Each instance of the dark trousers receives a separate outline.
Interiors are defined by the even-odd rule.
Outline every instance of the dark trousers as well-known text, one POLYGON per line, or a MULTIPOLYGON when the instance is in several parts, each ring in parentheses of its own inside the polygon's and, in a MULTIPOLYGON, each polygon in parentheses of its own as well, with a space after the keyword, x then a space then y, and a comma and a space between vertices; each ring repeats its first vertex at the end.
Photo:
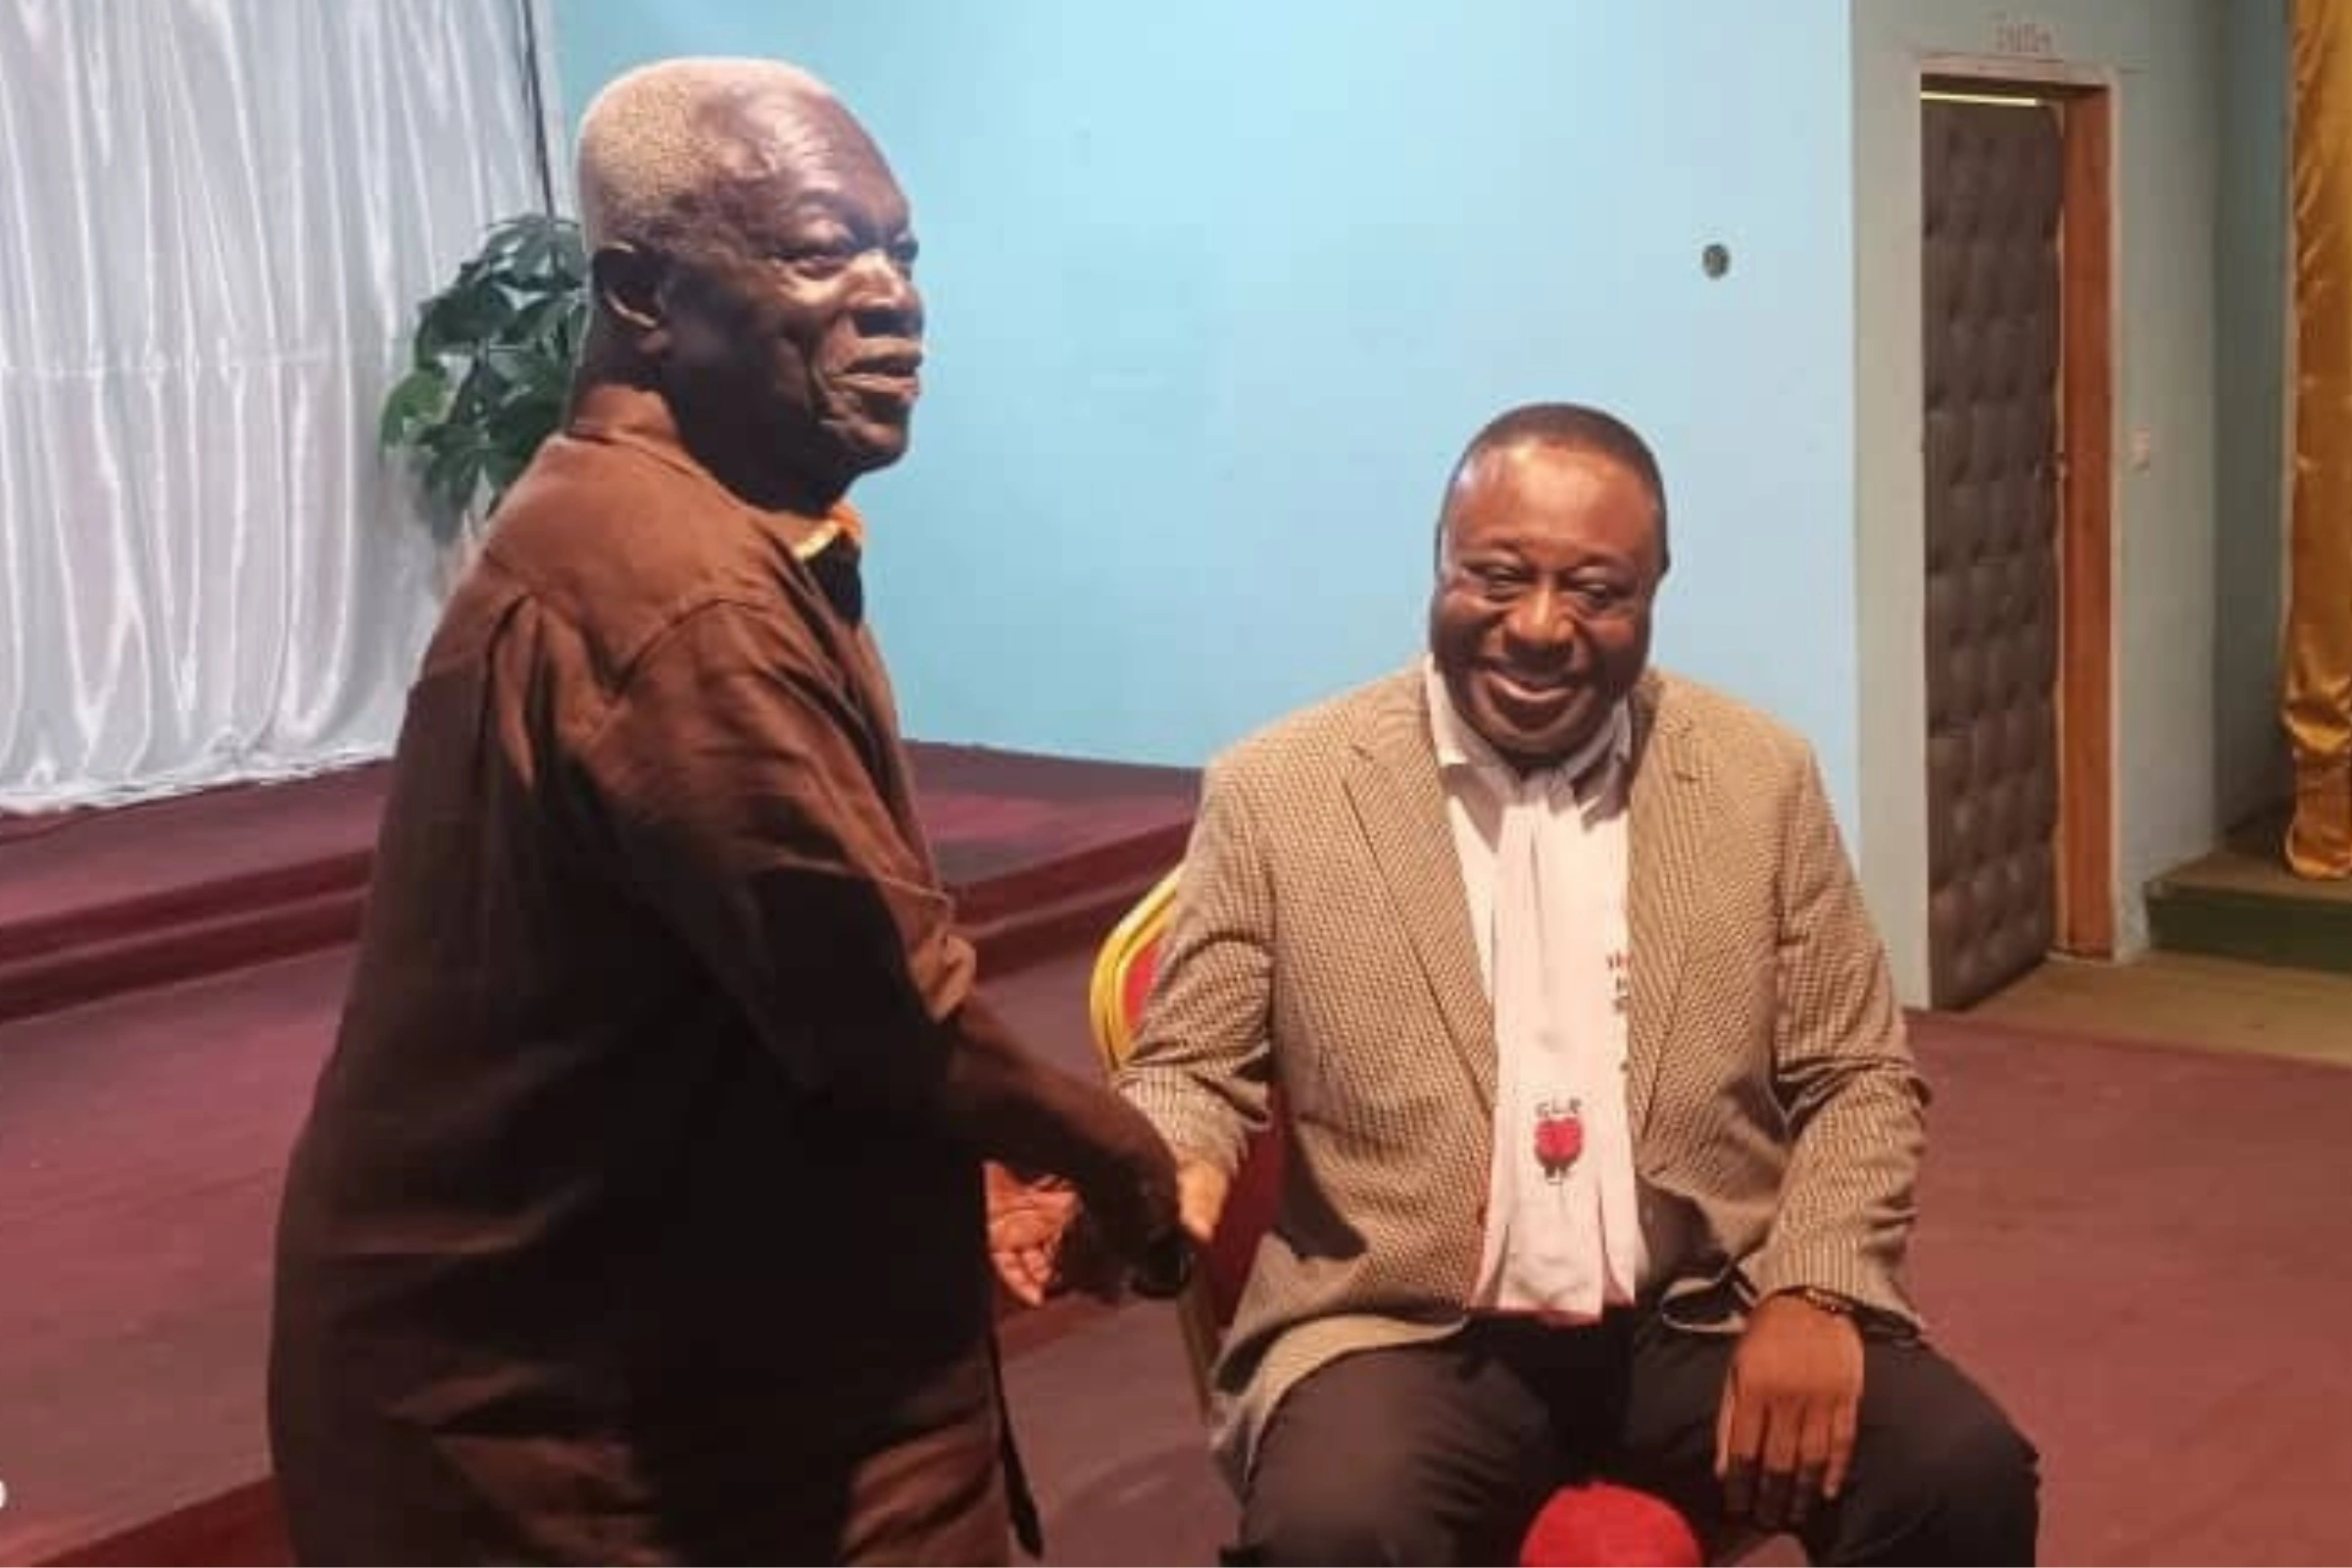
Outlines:
MULTIPOLYGON (((1349 1354, 1314 1372, 1285 1396, 1262 1437, 1232 1560, 1272 1563, 1516 1563, 1519 1538, 1552 1489, 1596 1475, 1644 1489, 1675 1503, 1713 1549, 1735 1539, 1713 1472, 1716 1416, 1736 1339, 1675 1331, 1651 1314, 1626 1314, 1590 1329, 1546 1328, 1528 1321, 1485 1321, 1438 1344, 1349 1354)), ((1813 1563, 2014 1564, 2034 1561, 2037 1524, 2036 1454, 1997 1406, 1956 1367, 1923 1344, 1870 1336, 1852 1468, 1838 1502, 1817 1507, 1797 1532, 1813 1563)))

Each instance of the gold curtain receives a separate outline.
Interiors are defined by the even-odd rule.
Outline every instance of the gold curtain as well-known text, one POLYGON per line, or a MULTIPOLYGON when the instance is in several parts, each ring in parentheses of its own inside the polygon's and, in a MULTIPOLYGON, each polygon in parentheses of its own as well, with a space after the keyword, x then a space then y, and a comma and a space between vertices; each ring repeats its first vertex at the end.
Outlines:
POLYGON ((2290 868, 2308 877, 2352 878, 2352 0, 2294 0, 2292 15, 2292 176, 2295 339, 2294 462, 2282 714, 2293 752, 2296 802, 2285 848, 2290 868))

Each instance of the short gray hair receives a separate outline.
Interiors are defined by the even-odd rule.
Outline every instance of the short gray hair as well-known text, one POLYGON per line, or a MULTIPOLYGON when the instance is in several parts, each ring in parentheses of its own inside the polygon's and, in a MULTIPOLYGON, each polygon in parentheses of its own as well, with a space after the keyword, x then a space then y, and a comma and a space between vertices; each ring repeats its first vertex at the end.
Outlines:
POLYGON ((591 250, 614 242, 664 243, 706 207, 712 188, 748 174, 743 144, 713 130, 712 110, 723 104, 780 98, 799 108, 840 105, 832 90, 816 76, 785 62, 752 58, 682 58, 656 62, 627 72, 601 88, 584 113, 578 137, 576 178, 585 242, 591 250))

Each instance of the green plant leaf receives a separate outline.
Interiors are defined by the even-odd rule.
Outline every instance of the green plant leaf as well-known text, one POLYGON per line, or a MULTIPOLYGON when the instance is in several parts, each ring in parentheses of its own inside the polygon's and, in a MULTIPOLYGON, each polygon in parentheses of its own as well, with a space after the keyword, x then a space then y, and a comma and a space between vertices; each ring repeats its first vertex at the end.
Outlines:
POLYGON ((454 524, 472 506, 480 486, 483 467, 482 449, 467 430, 466 439, 455 442, 428 458, 423 478, 426 495, 437 511, 454 524))
POLYGON ((410 444, 419 427, 441 416, 449 401, 450 389, 447 373, 437 362, 412 369, 387 394, 379 422, 378 443, 383 448, 398 448, 410 444))
POLYGON ((533 212, 489 224, 475 253, 459 264, 446 286, 419 302, 410 347, 414 368, 387 392, 379 417, 379 438, 387 450, 401 453, 425 523, 438 540, 454 538, 466 517, 496 504, 561 421, 590 317, 587 257, 579 225, 568 218, 533 212))
POLYGON ((417 331, 419 348, 429 345, 433 353, 469 352, 474 345, 497 336, 507 325, 515 312, 508 292, 496 274, 485 272, 461 281, 426 304, 417 331))
POLYGON ((493 222, 486 231, 484 242, 475 260, 484 267, 502 270, 510 270, 517 251, 530 239, 536 215, 521 215, 493 222))
POLYGON ((583 234, 576 223, 566 220, 559 223, 557 228, 558 268, 562 275, 577 283, 585 283, 589 270, 583 234))
POLYGON ((511 394, 489 414, 483 424, 487 449, 515 458, 518 468, 556 429, 562 418, 564 403, 560 393, 541 384, 517 383, 511 394))
POLYGON ((545 343, 559 327, 562 318, 581 298, 575 291, 544 293, 520 305, 509 325, 507 339, 519 347, 535 349, 545 343))
POLYGON ((493 511, 527 466, 528 456, 498 449, 485 458, 483 472, 486 490, 485 514, 493 511))
POLYGON ((512 257, 512 270, 517 276, 534 277, 544 274, 552 268, 555 251, 552 236, 544 226, 536 225, 519 235, 512 257))

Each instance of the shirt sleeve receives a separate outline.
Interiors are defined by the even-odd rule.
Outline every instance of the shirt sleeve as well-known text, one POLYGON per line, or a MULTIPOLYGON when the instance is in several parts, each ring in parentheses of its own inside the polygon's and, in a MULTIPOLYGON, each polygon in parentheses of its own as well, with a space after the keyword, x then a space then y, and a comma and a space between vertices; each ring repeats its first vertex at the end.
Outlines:
POLYGON ((804 1089, 910 1090, 937 1078, 949 1041, 936 1025, 956 1010, 974 984, 974 950, 955 928, 953 904, 900 825, 866 758, 871 748, 898 744, 859 711, 839 674, 800 629, 753 607, 719 604, 689 613, 642 657, 616 703, 582 751, 588 785, 622 875, 713 976, 804 1089))

